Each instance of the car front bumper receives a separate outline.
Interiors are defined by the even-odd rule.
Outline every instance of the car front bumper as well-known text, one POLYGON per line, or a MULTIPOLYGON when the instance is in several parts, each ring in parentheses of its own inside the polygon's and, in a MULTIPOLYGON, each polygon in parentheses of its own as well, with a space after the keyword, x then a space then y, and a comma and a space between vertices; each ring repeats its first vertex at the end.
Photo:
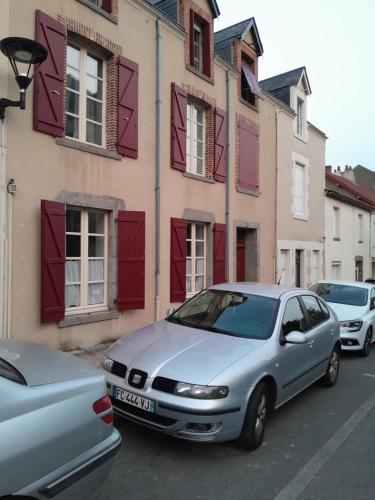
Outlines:
POLYGON ((242 405, 235 402, 233 397, 216 400, 198 400, 174 395, 150 388, 146 390, 140 390, 124 385, 123 380, 107 372, 107 390, 112 402, 115 414, 121 416, 158 431, 186 440, 202 442, 215 442, 232 440, 237 438, 241 431, 245 410, 242 405), (114 398, 113 390, 114 386, 140 396, 155 401, 155 412, 149 412, 114 398))
POLYGON ((340 337, 342 350, 356 351, 362 350, 366 334, 367 326, 362 324, 362 328, 358 331, 351 331, 346 328, 340 327, 340 337))

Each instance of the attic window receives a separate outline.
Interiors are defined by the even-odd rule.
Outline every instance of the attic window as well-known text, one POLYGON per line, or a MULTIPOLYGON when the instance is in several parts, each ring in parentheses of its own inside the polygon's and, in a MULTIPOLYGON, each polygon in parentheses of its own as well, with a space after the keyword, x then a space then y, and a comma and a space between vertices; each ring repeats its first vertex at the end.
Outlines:
POLYGON ((255 106, 255 97, 261 97, 261 91, 258 84, 257 80, 256 75, 255 63, 248 58, 242 54, 241 61, 241 97, 247 102, 255 106))
POLYGON ((211 74, 211 24, 202 18, 191 9, 190 14, 190 66, 200 73, 210 78, 211 74))

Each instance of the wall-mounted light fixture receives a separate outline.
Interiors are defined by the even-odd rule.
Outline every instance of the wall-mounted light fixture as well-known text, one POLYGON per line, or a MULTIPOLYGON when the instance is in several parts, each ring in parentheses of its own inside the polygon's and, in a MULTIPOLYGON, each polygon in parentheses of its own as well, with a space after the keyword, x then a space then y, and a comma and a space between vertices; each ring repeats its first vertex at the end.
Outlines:
POLYGON ((18 85, 20 90, 20 101, 13 101, 6 98, 0 98, 0 119, 2 120, 5 115, 5 108, 10 106, 17 107, 24 110, 26 105, 26 90, 30 84, 34 75, 30 71, 33 65, 39 66, 48 57, 48 51, 44 46, 37 42, 29 39, 18 37, 9 37, 1 40, 0 45, 1 52, 8 58, 13 70, 18 85), (21 63, 28 66, 27 71, 20 73, 17 63, 21 63))

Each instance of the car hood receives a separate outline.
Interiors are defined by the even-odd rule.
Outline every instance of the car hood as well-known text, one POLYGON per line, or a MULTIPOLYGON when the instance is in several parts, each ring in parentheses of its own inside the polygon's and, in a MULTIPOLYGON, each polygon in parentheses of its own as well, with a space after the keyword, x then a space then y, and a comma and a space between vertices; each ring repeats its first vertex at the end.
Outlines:
POLYGON ((100 371, 74 356, 48 347, 49 346, 34 343, 8 340, 0 340, 0 358, 6 361, 20 372, 26 380, 27 385, 34 386, 66 381, 80 378, 100 375, 100 371))
POLYGON ((126 365, 128 369, 136 368, 147 372, 148 377, 160 376, 190 383, 207 384, 221 372, 244 356, 259 349, 267 341, 241 338, 179 325, 163 320, 156 323, 149 325, 122 338, 107 350, 106 355, 110 358, 126 365))
POLYGON ((330 307, 336 314, 339 320, 340 321, 353 320, 361 318, 367 313, 368 307, 366 306, 354 306, 343 304, 328 302, 330 307))

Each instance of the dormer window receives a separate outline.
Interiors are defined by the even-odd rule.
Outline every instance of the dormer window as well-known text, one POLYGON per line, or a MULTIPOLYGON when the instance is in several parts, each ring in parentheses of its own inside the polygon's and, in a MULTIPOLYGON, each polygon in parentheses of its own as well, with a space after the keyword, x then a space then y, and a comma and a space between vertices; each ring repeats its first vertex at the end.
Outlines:
POLYGON ((261 91, 258 84, 256 76, 256 70, 255 63, 249 58, 242 53, 241 60, 241 98, 251 105, 256 105, 256 97, 261 97, 261 91))
POLYGON ((305 135, 304 134, 304 121, 305 123, 304 114, 304 101, 298 97, 297 98, 297 111, 296 109, 297 115, 297 134, 301 136, 305 135))
POLYGON ((211 49, 211 23, 207 20, 204 19, 192 10, 190 12, 190 67, 194 69, 197 72, 211 78, 211 56, 212 58, 211 49))

